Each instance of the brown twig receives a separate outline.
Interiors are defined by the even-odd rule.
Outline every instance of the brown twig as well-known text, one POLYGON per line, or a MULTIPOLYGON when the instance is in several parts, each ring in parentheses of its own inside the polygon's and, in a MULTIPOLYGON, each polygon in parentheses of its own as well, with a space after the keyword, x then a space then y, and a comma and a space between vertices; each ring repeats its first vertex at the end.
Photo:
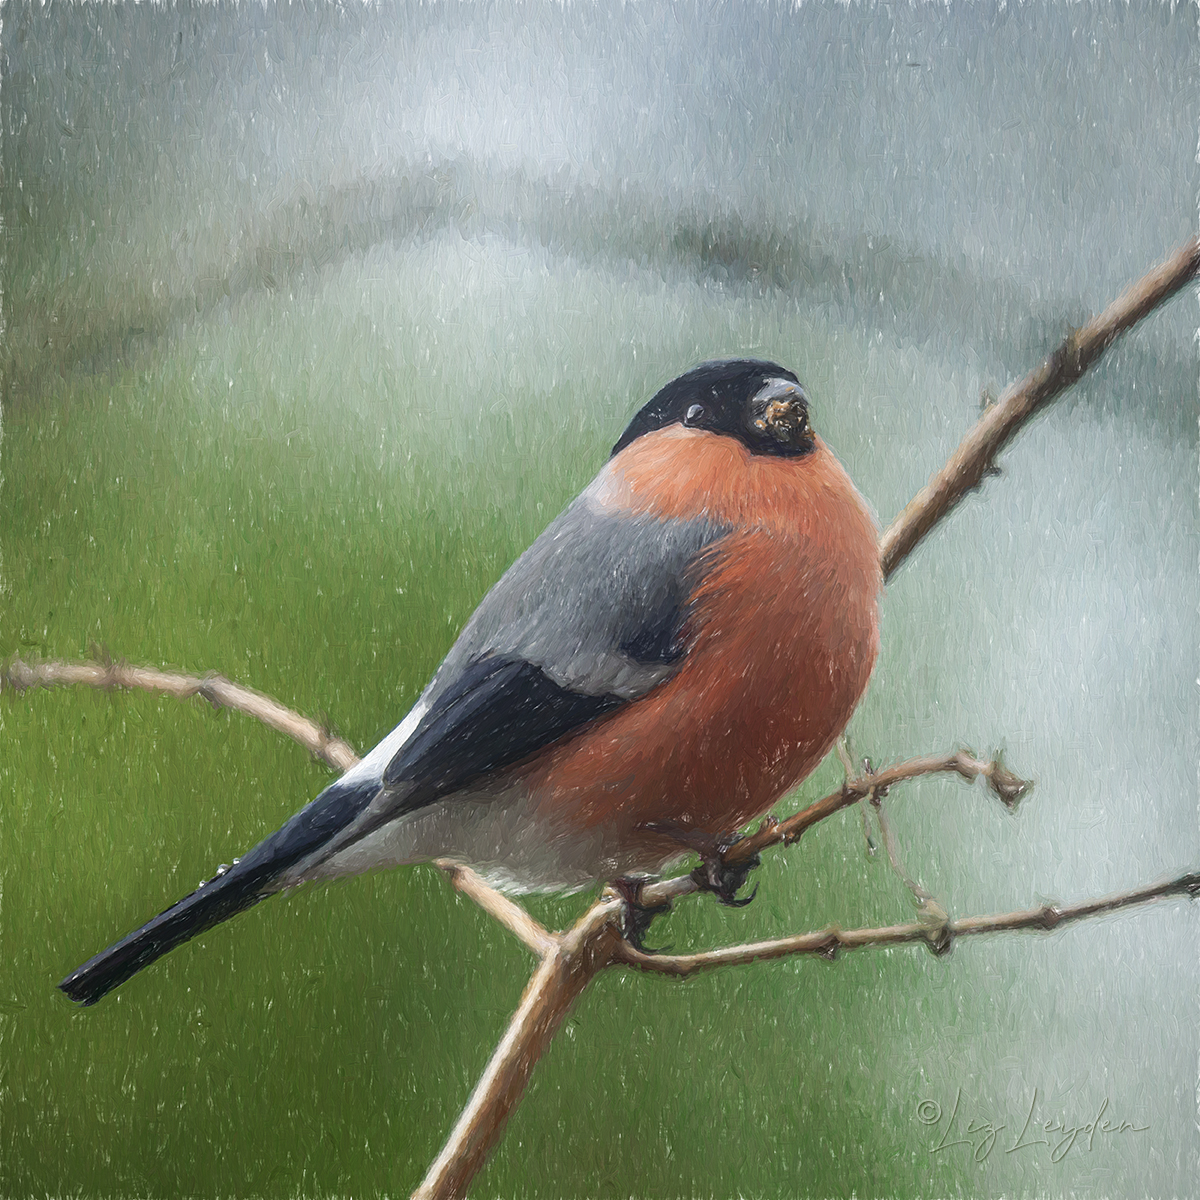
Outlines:
MULTIPOLYGON (((872 794, 881 795, 898 783, 934 773, 955 773, 970 782, 981 776, 987 779, 991 789, 1011 810, 1030 785, 1005 768, 999 759, 984 763, 965 750, 951 753, 914 758, 873 773, 846 780, 841 787, 783 821, 767 816, 756 832, 733 844, 722 857, 726 863, 735 866, 747 863, 762 851, 780 843, 791 844, 797 841, 808 828, 872 794)), ((641 902, 649 906, 669 902, 701 889, 691 875, 676 877, 647 885, 642 889, 641 902)))
POLYGON ((804 954, 818 954, 831 960, 840 951, 926 941, 943 954, 956 938, 1003 931, 1030 930, 1049 931, 1063 924, 1182 893, 1195 900, 1200 893, 1200 873, 1188 873, 1171 881, 1072 906, 1046 906, 1002 914, 936 922, 924 921, 889 927, 843 931, 835 928, 758 943, 740 945, 686 956, 648 955, 622 941, 617 951, 617 960, 647 972, 684 977, 706 970, 804 954))
POLYGON ((455 888, 474 902, 511 932, 539 957, 543 958, 559 947, 560 939, 548 931, 528 914, 525 909, 486 883, 476 872, 461 864, 440 858, 434 862, 448 877, 455 888))
POLYGON ((1195 278, 1200 268, 1200 235, 1187 242, 1172 257, 1131 286, 1104 311, 1070 334, 1059 348, 1025 378, 1007 388, 998 402, 988 408, 948 461, 916 495, 882 535, 880 546, 884 577, 889 578, 920 541, 970 490, 975 489, 993 466, 996 455, 1032 415, 1077 381, 1118 337, 1195 278))
POLYGON ((216 674, 200 677, 136 666, 123 662, 77 662, 51 661, 30 665, 15 655, 0 673, 0 690, 7 687, 20 691, 35 687, 48 688, 79 685, 106 690, 117 688, 159 692, 184 700, 198 695, 213 705, 242 712, 296 741, 336 770, 346 771, 360 760, 354 750, 344 739, 333 736, 320 726, 268 696, 216 674))
POLYGON ((414 1200, 444 1200, 461 1197, 499 1139, 507 1119, 521 1098, 535 1064, 542 1056, 570 1008, 597 972, 612 963, 622 942, 618 922, 621 905, 615 898, 595 903, 539 964, 503 1037, 442 1150, 419 1187, 413 1193, 414 1200))
POLYGON ((804 832, 820 821, 872 794, 883 796, 892 785, 933 773, 953 773, 970 782, 981 776, 987 780, 993 793, 1011 810, 1030 785, 1006 769, 998 759, 987 762, 978 759, 968 752, 960 750, 949 754, 914 758, 874 772, 846 780, 841 789, 824 797, 783 821, 766 818, 757 832, 734 844, 725 855, 726 862, 737 865, 748 861, 763 850, 780 843, 790 844, 798 841, 804 832))

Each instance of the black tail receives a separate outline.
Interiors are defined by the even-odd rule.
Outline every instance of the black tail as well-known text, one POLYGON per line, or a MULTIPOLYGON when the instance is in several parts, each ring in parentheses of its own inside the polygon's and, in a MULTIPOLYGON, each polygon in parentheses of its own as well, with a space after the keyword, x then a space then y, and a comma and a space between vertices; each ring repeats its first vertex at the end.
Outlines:
POLYGON ((189 939, 254 905, 280 887, 279 880, 295 865, 316 852, 340 830, 356 818, 379 790, 378 779, 347 784, 339 780, 240 860, 141 927, 79 967, 57 985, 69 998, 90 1006, 145 967, 189 939))
POLYGON ((227 883, 228 873, 208 882, 137 930, 92 958, 59 983, 59 988, 73 1000, 91 1005, 145 967, 180 944, 256 903, 267 894, 256 881, 232 879, 227 883))

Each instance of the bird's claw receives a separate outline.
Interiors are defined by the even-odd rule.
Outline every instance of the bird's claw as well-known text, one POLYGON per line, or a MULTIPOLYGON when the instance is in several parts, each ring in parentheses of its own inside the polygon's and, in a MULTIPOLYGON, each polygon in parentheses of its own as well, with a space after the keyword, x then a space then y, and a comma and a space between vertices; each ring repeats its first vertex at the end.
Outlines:
POLYGON ((739 908, 747 906, 757 894, 757 888, 747 897, 737 899, 736 894, 746 883, 751 872, 760 865, 760 858, 757 854, 743 863, 731 864, 725 861, 725 855, 741 838, 738 834, 721 840, 701 830, 671 822, 654 822, 642 826, 646 831, 670 838, 674 842, 699 855, 702 863, 691 872, 690 877, 700 890, 713 893, 724 906, 739 908))
POLYGON ((721 904, 728 907, 741 908, 751 903, 757 894, 757 885, 748 897, 737 898, 737 893, 746 883, 752 871, 760 865, 761 859, 757 854, 742 863, 731 864, 725 861, 724 854, 735 843, 725 843, 712 852, 703 854, 701 863, 691 872, 691 878, 701 890, 713 893, 721 904))
POLYGON ((647 880, 633 877, 622 877, 612 881, 610 885, 623 900, 621 923, 621 935, 633 948, 642 953, 653 955, 670 950, 670 946, 652 948, 645 946, 643 940, 655 917, 670 911, 672 906, 669 900, 657 905, 645 905, 641 903, 641 895, 647 880))

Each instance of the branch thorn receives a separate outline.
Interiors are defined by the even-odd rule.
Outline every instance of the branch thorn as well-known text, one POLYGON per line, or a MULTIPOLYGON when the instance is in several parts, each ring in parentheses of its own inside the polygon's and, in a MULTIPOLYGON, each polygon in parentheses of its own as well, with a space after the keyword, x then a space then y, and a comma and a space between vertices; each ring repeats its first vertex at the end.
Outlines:
POLYGON ((1033 787, 1033 781, 1023 779, 1003 766, 1001 752, 996 752, 987 772, 989 786, 994 793, 1010 811, 1015 811, 1021 798, 1033 787))
POLYGON ((953 935, 948 912, 934 897, 924 893, 919 900, 919 920, 925 927, 926 944, 935 957, 942 957, 948 954, 953 946, 953 935))

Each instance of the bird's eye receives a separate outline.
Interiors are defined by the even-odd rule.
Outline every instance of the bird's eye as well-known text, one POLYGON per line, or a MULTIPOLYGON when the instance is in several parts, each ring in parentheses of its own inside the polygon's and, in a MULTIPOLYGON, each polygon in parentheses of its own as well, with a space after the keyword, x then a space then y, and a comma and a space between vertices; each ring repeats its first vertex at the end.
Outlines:
POLYGON ((704 416, 704 408, 698 404, 693 404, 687 411, 685 418, 685 423, 690 424, 694 424, 704 416))

